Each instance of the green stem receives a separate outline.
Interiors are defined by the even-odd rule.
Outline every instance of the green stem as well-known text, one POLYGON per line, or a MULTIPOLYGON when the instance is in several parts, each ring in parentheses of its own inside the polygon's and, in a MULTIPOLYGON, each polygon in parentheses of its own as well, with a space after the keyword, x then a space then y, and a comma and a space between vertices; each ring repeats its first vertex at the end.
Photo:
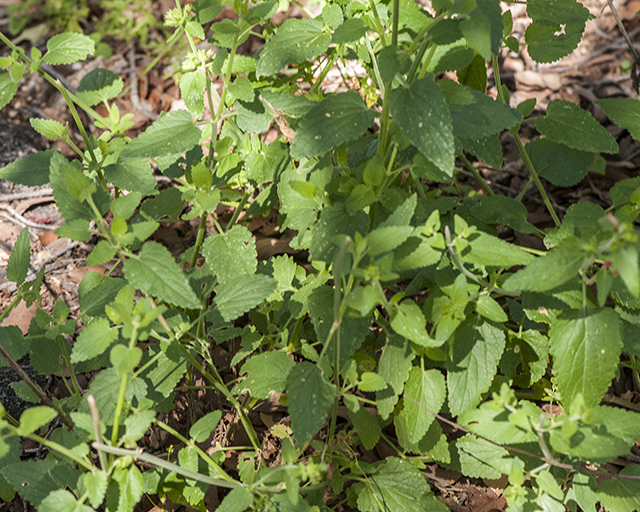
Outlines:
POLYGON ((67 349, 63 339, 61 335, 58 335, 57 338, 59 342, 64 360, 70 375, 71 380, 78 400, 82 398, 82 393, 79 386, 75 372, 71 363, 67 349))
MULTIPOLYGON (((116 408, 114 415, 114 421, 112 435, 112 445, 116 445, 118 440, 118 435, 120 415, 121 415, 124 404, 125 392, 128 378, 128 374, 126 372, 122 377, 116 408)), ((137 339, 137 335, 138 325, 136 321, 133 321, 132 330, 129 342, 129 349, 131 349, 135 346, 137 339)))
POLYGON ((426 194, 420 180, 416 178, 415 174, 411 168, 409 172, 409 173, 421 199, 426 200, 426 194))
POLYGON ((428 54, 418 75, 418 78, 421 79, 424 77, 427 71, 429 65, 433 57, 438 46, 439 45, 433 44, 432 44, 431 48, 428 54))
POLYGON ((226 228, 225 232, 228 232, 236 223, 238 219, 240 214, 243 210, 247 202, 253 191, 249 189, 243 196, 231 219, 226 228))
POLYGON ((394 0, 393 7, 392 33, 392 45, 396 47, 398 43, 399 21, 399 0, 394 0))
POLYGON ((22 299, 22 296, 19 292, 17 295, 11 303, 0 316, 0 323, 8 316, 12 309, 18 305, 22 299))
POLYGON ((228 90, 228 86, 230 82, 231 75, 235 54, 237 50, 239 34, 235 34, 234 38, 231 51, 229 55, 229 61, 228 65, 227 70, 224 77, 223 86, 220 96, 220 102, 219 107, 214 120, 212 122, 212 132, 211 136, 213 137, 214 133, 214 128, 216 127, 224 108, 226 97, 228 90))
POLYGON ((461 154, 459 157, 465 167, 474 177, 486 194, 490 196, 494 195, 494 193, 480 174, 473 166, 464 154, 461 154))
POLYGON ((34 434, 19 434, 24 437, 25 437, 45 446, 51 450, 54 450, 74 461, 81 467, 90 472, 97 470, 89 461, 84 458, 79 456, 69 449, 59 444, 34 434))
POLYGON ((380 37, 381 43, 383 47, 387 46, 384 27, 379 17, 377 10, 376 5, 374 0, 370 0, 370 7, 371 7, 375 23, 376 23, 376 28, 380 37))
POLYGON ((196 266, 199 256, 203 240, 206 227, 206 222, 208 217, 208 213, 204 212, 201 217, 201 219, 197 235, 193 258, 192 257, 191 267, 193 270, 196 266))

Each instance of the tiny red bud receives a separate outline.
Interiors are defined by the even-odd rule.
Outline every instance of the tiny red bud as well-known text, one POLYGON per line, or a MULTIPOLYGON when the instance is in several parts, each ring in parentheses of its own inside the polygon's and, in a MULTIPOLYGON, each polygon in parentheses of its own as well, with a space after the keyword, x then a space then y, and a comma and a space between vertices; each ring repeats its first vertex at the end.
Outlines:
POLYGON ((614 275, 619 275, 619 274, 618 270, 613 270, 614 275))
POLYGON ((612 264, 612 262, 610 261, 606 261, 603 265, 603 266, 605 269, 609 269, 612 264))

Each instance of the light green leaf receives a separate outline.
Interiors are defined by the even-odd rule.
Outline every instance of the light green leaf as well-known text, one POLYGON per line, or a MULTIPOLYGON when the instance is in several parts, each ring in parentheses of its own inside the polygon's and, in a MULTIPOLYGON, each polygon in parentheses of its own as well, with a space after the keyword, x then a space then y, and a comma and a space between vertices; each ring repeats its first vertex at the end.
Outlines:
POLYGON ((433 75, 429 74, 425 78, 416 80, 409 86, 402 86, 393 90, 389 98, 389 105, 391 114, 403 133, 418 149, 422 154, 440 170, 449 176, 453 173, 455 153, 452 120, 442 93, 433 80, 433 75))
POLYGON ((324 423, 336 393, 336 387, 326 381, 319 367, 311 363, 304 361, 295 365, 291 370, 287 378, 287 392, 289 412, 291 419, 291 425, 297 445, 300 449, 307 444, 324 423))
POLYGON ((150 157, 164 156, 184 152, 194 147, 200 140, 201 132, 195 125, 189 112, 184 110, 177 110, 162 116, 127 146, 121 154, 121 158, 150 157))
POLYGON ((221 234, 209 236, 205 241, 202 247, 202 251, 210 268, 216 275, 220 283, 233 282, 237 277, 247 274, 254 274, 257 267, 257 253, 253 237, 247 228, 236 224, 232 229, 221 234))
POLYGON ((83 77, 78 87, 77 92, 77 97, 90 106, 96 105, 114 98, 122 91, 124 83, 122 79, 114 72, 103 68, 96 68, 83 77))
POLYGON ((289 63, 298 63, 312 59, 319 56, 328 48, 331 41, 331 35, 325 31, 323 23, 317 19, 286 19, 278 29, 276 33, 266 45, 261 50, 256 68, 257 77, 275 74, 289 63))
POLYGON ((508 243, 494 236, 481 232, 476 232, 468 237, 469 246, 459 254, 461 261, 474 264, 489 266, 504 266, 508 267, 516 265, 525 265, 535 260, 533 256, 513 244, 508 243))
POLYGON ((395 335, 389 338, 378 363, 378 374, 385 379, 388 384, 386 388, 376 393, 376 398, 379 413, 384 420, 388 418, 398 400, 398 395, 403 391, 405 383, 409 376, 410 371, 412 367, 412 361, 415 356, 415 352, 411 349, 410 342, 401 336, 395 335))
POLYGON ((343 22, 340 26, 336 28, 332 38, 332 42, 339 45, 357 41, 361 39, 366 33, 366 26, 362 19, 358 18, 349 18, 343 22))
POLYGON ((247 377, 241 386, 248 389, 253 397, 261 399, 267 399, 274 393, 280 393, 284 391, 289 373, 296 363, 284 352, 278 351, 272 352, 264 352, 254 356, 247 361, 243 366, 241 370, 241 374, 248 373, 247 377))
POLYGON ((584 262, 588 256, 579 245, 578 241, 573 237, 565 240, 562 244, 548 252, 546 256, 538 257, 525 268, 508 277, 502 286, 507 290, 526 290, 532 292, 541 292, 550 290, 576 278, 584 262))
POLYGON ((79 33, 62 33, 54 36, 47 41, 47 51, 43 59, 45 63, 53 65, 64 64, 71 64, 85 59, 90 54, 92 55, 95 49, 95 43, 91 38, 79 33))
POLYGON ((253 502, 254 498, 252 493, 247 489, 243 487, 231 489, 229 494, 224 498, 217 509, 217 512, 243 512, 249 508, 253 502))
POLYGON ((483 295, 478 298, 476 305, 476 310, 478 314, 490 320, 497 322, 506 322, 509 318, 497 301, 487 295, 483 295))
POLYGON ((231 94, 238 99, 247 102, 251 102, 255 99, 255 94, 250 80, 244 76, 238 76, 233 83, 230 83, 228 89, 231 94))
POLYGON ((106 166, 104 170, 105 179, 119 188, 125 190, 133 192, 139 192, 145 195, 154 195, 158 193, 158 187, 150 164, 146 158, 120 158, 117 162, 106 166))
POLYGON ((369 372, 363 372, 360 378, 361 380, 358 384, 359 389, 364 392, 368 392, 379 391, 386 388, 387 384, 386 380, 381 376, 375 373, 369 372))
POLYGON ((525 32, 525 40, 528 45, 528 52, 532 59, 540 63, 549 63, 557 60, 569 54, 576 48, 582 37, 586 22, 593 17, 587 8, 575 0, 561 0, 557 1, 543 0, 532 0, 527 3, 527 13, 533 22, 528 26, 525 32))
POLYGON ((57 416, 57 412, 52 408, 44 406, 36 406, 28 409, 23 412, 20 418, 20 426, 17 430, 17 434, 23 436, 29 435, 37 430, 41 427, 47 425, 57 416))
POLYGON ((196 119, 200 119, 204 112, 204 96, 206 84, 206 74, 204 68, 200 67, 194 71, 188 72, 183 74, 179 82, 181 95, 189 111, 196 119))
POLYGON ((139 363, 142 357, 142 350, 138 347, 131 347, 131 348, 121 344, 117 344, 110 350, 110 362, 120 376, 126 375, 134 370, 139 363))
POLYGON ((276 288, 276 281, 272 278, 267 276, 256 274, 242 274, 234 280, 223 283, 218 286, 215 301, 219 311, 225 321, 230 321, 237 318, 259 304, 270 296, 276 288))
POLYGON ((446 395, 446 388, 445 379, 441 372, 435 369, 425 370, 415 365, 410 372, 405 387, 404 405, 407 427, 409 431, 409 442, 418 443, 426 433, 429 427, 435 418, 433 413, 438 413, 444 403, 446 395))
POLYGON ((485 440, 472 435, 466 435, 456 441, 456 445, 460 459, 460 464, 464 475, 474 478, 481 478, 498 479, 502 474, 506 474, 509 470, 511 465, 511 459, 507 450, 485 440))
POLYGON ((49 180, 50 163, 54 154, 62 156, 60 152, 55 150, 47 150, 31 154, 0 169, 0 179, 4 179, 19 184, 27 186, 41 186, 47 184, 49 180))
POLYGON ((477 406, 480 401, 482 393, 488 390, 496 373, 497 365, 503 353, 506 343, 505 335, 501 328, 489 322, 484 322, 477 325, 477 319, 472 319, 462 323, 455 332, 451 360, 447 365, 448 371, 447 380, 449 396, 449 408, 454 417, 477 406))
POLYGON ((31 118, 30 123, 34 130, 49 140, 55 141, 65 133, 66 127, 61 123, 55 120, 35 118, 31 118))
POLYGON ((628 130, 632 137, 636 140, 640 140, 640 101, 636 99, 626 98, 607 98, 594 101, 596 104, 601 107, 607 116, 620 127, 628 130))
POLYGON ((357 138, 365 132, 371 125, 375 117, 375 112, 367 107, 362 98, 352 90, 344 93, 329 96, 309 110, 299 122, 291 148, 291 154, 293 158, 311 157, 320 155, 333 147, 357 138))
POLYGON ((551 141, 563 144, 577 150, 589 152, 618 153, 618 145, 612 135, 590 114, 574 103, 563 100, 553 100, 548 104, 546 116, 536 118, 535 123, 536 129, 551 141))
POLYGON ((92 508, 77 501, 77 500, 73 494, 67 490, 59 489, 49 494, 45 499, 41 501, 37 508, 38 512, 58 512, 62 511, 69 512, 93 512, 92 508))
POLYGON ((200 308, 200 302, 190 285, 188 279, 182 272, 168 250, 163 246, 155 242, 146 242, 138 256, 128 259, 124 264, 123 271, 127 281, 143 292, 159 298, 175 306, 190 308, 200 308))
POLYGON ((341 235, 347 235, 354 239, 356 231, 363 235, 368 231, 369 225, 369 219, 367 214, 361 211, 352 215, 345 211, 344 203, 339 203, 329 207, 323 208, 320 216, 313 229, 311 242, 309 250, 312 260, 331 262, 335 257, 341 235))
POLYGON ((100 471, 94 470, 94 472, 84 474, 84 486, 88 494, 89 501, 94 508, 98 507, 102 504, 108 485, 109 477, 105 471, 100 471))
POLYGON ((222 417, 222 410, 217 410, 207 414, 195 422, 191 427, 189 431, 189 434, 196 442, 201 443, 205 441, 217 426, 222 417))
POLYGON ((553 357, 553 366, 555 370, 557 383, 563 404, 568 407, 580 392, 587 407, 594 406, 601 401, 615 374, 623 345, 620 330, 620 321, 618 315, 611 309, 600 308, 594 309, 569 310, 560 314, 551 325, 550 334, 550 352, 553 357))
POLYGON ((537 138, 529 142, 525 147, 539 176, 558 186, 574 186, 586 177, 594 159, 594 153, 570 148, 566 145, 554 142, 546 138, 541 139, 537 138))
POLYGON ((104 353, 118 337, 118 329, 110 327, 109 322, 106 318, 96 318, 83 329, 73 346, 71 357, 71 362, 75 363, 91 359, 104 353))
MULTIPOLYGON (((633 512, 640 509, 640 479, 621 479, 613 478, 611 479, 602 481, 598 486, 596 493, 597 498, 605 510, 619 512, 633 512)), ((624 468, 619 475, 640 477, 640 466, 633 464, 624 468)))
POLYGON ((341 6, 337 4, 328 4, 323 7, 322 12, 322 17, 324 21, 331 29, 335 29, 343 23, 344 17, 341 6))
POLYGON ((25 227, 21 232, 16 241, 10 255, 6 270, 6 276, 8 280, 14 282, 19 287, 23 284, 27 276, 30 264, 31 256, 31 251, 29 230, 25 227))
POLYGON ((127 511, 132 510, 139 503, 143 493, 144 484, 142 475, 136 466, 133 464, 125 468, 120 467, 116 468, 113 474, 113 479, 118 482, 118 511, 127 511))
POLYGON ((381 227, 374 230, 369 233, 366 238, 367 247, 367 251, 370 256, 376 256, 393 250, 399 246, 414 232, 414 228, 410 226, 390 226, 386 227, 381 227))
POLYGON ((426 326, 426 320, 422 311, 418 305, 410 299, 395 305, 395 311, 391 314, 390 324, 395 332, 407 338, 417 344, 424 347, 435 347, 440 346, 442 342, 434 340, 428 334, 426 326))
POLYGON ((142 438, 150 427, 155 417, 155 411, 149 409, 137 412, 130 415, 125 420, 126 431, 124 437, 128 442, 135 442, 142 438))
POLYGON ((18 82, 13 80, 9 71, 5 70, 0 70, 0 109, 7 105, 11 101, 15 95, 17 91, 18 82))
MULTIPOLYGON (((478 435, 498 443, 520 444, 536 442, 538 438, 531 428, 526 430, 509 420, 509 415, 505 414, 505 407, 493 401, 483 403, 477 408, 471 409, 461 414, 458 418, 458 423, 478 435)), ((541 409, 534 404, 526 401, 519 401, 518 406, 518 412, 523 411, 525 417, 530 419, 534 424, 540 420, 541 409)))

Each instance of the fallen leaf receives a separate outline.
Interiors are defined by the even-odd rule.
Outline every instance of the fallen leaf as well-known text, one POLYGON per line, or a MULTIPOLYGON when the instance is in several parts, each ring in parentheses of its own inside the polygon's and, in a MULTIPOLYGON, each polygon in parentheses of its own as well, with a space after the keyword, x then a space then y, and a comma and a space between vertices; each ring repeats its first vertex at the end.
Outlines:
POLYGON ((2 325, 7 326, 13 325, 19 327, 23 334, 23 335, 27 335, 31 320, 35 315, 37 307, 37 302, 35 302, 27 309, 25 302, 21 301, 9 314, 5 319, 2 325))

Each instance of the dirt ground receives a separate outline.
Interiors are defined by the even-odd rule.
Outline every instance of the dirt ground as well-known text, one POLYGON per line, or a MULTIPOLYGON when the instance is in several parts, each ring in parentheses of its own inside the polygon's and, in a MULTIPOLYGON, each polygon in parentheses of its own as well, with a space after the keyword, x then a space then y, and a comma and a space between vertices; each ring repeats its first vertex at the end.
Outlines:
MULTIPOLYGON (((607 209, 611 204, 607 191, 619 180, 640 175, 640 145, 625 131, 610 123, 593 101, 602 98, 617 97, 640 98, 634 90, 629 73, 630 52, 605 1, 588 0, 584 3, 597 18, 588 22, 583 42, 574 53, 552 65, 538 65, 529 58, 524 48, 516 55, 506 52, 501 56, 502 80, 509 88, 513 105, 530 98, 537 98, 537 112, 543 113, 551 100, 562 99, 575 102, 591 112, 619 142, 619 155, 606 155, 605 175, 591 173, 575 187, 559 187, 546 183, 546 189, 557 210, 562 213, 575 201, 591 201, 607 209)), ((50 311, 58 298, 68 303, 72 316, 79 316, 77 293, 80 281, 88 271, 107 272, 110 264, 87 268, 86 258, 96 240, 80 243, 56 236, 54 231, 62 222, 49 187, 23 187, 0 180, 0 311, 4 310, 15 295, 15 287, 6 278, 6 264, 15 240, 25 225, 30 228, 32 247, 32 274, 46 264, 42 307, 50 311)), ((117 102, 121 113, 134 112, 133 135, 144 130, 160 112, 181 106, 180 91, 169 74, 171 61, 162 61, 145 76, 139 76, 153 58, 134 44, 110 39, 112 57, 91 59, 78 65, 56 67, 57 74, 72 87, 76 87, 83 75, 96 67, 108 68, 123 77, 126 86, 133 82, 134 95, 128 94, 117 102)), ((37 76, 25 78, 16 98, 0 114, 0 167, 22 157, 37 149, 58 149, 71 158, 72 152, 62 143, 50 143, 31 131, 28 118, 43 117, 65 122, 71 120, 63 101, 46 82, 37 76)), ((502 493, 507 481, 477 481, 432 465, 426 474, 436 494, 454 512, 495 512, 507 509, 502 493)), ((492 188, 511 197, 522 195, 531 222, 542 229, 552 226, 552 221, 533 185, 528 186, 528 174, 513 141, 505 134, 503 141, 505 161, 503 169, 496 170, 479 163, 475 164, 492 188)), ((254 219, 247 225, 257 239, 259 257, 265 259, 274 254, 291 253, 302 261, 305 256, 289 249, 287 233, 277 233, 277 215, 275 211, 271 216, 254 219)), ((221 406, 218 398, 204 392, 195 396, 185 392, 177 396, 178 407, 165 420, 178 431, 187 432, 189 423, 189 409, 200 414, 221 406)), ((178 254, 194 244, 198 224, 197 220, 190 222, 183 221, 161 227, 152 237, 178 254)), ((264 454, 276 461, 279 442, 268 434, 270 425, 284 418, 277 402, 267 403, 251 417, 264 437, 264 454)), ((614 3, 632 41, 640 35, 640 0, 622 1, 614 3)), ((640 403, 640 395, 630 375, 622 369, 609 394, 635 404, 640 403)), ((0 369, 0 398, 17 416, 25 405, 14 394, 7 384, 15 379, 12 370, 0 369)), ((144 449, 164 455, 171 444, 178 446, 179 442, 159 430, 143 438, 144 449)), ((17 325, 26 333, 35 310, 21 305, 12 312, 2 325, 17 325)), ((528 22, 524 4, 502 4, 513 13, 515 35, 521 42, 528 22)), ((224 417, 216 435, 226 436, 229 444, 247 444, 231 429, 237 420, 230 411, 224 417)), ((62 397, 66 391, 58 374, 40 383, 54 396, 62 397)), ((0 503, 0 512, 30 510, 17 496, 12 503, 0 503)), ((338 72, 329 73, 323 87, 333 92, 341 82, 338 72)), ((250 56, 260 47, 261 39, 251 37, 241 50, 250 56)), ((215 214, 223 227, 231 217, 233 210, 222 205, 215 214)), ((518 235, 518 243, 544 250, 540 241, 526 235, 518 235)), ((233 354, 231 344, 217 346, 219 360, 230 360, 233 354)), ((138 507, 139 511, 159 510, 156 498, 145 499, 138 507)), ((210 510, 214 510, 222 497, 214 488, 207 497, 210 510)), ((7 34, 6 2, 0 2, 0 29, 7 34)), ((38 448, 23 442, 25 458, 38 455, 38 448)), ((362 455, 374 461, 385 457, 384 448, 362 455)), ((175 5, 173 0, 154 2, 158 13, 175 5)), ((461 170, 460 181, 478 189, 471 175, 461 170)), ((270 142, 279 135, 276 123, 263 137, 270 142)), ((525 143, 534 134, 532 126, 524 126, 522 134, 525 143)), ((619 458, 610 468, 614 472, 631 462, 619 458)), ((191 509, 166 503, 162 509, 175 512, 191 509)), ((231 470, 237 462, 238 454, 232 454, 225 465, 231 470)), ((80 383, 86 390, 93 375, 81 375, 80 383)), ((26 49, 31 43, 42 47, 46 39, 22 42, 26 49)), ((293 8, 286 16, 302 16, 301 10, 293 8)), ((362 69, 353 68, 351 74, 364 73, 362 69)), ((157 176, 162 187, 167 178, 157 176)), ((77 145, 83 141, 76 131, 77 145)), ((640 457, 637 445, 632 453, 640 457)), ((495 86, 488 93, 495 95, 495 86)))

